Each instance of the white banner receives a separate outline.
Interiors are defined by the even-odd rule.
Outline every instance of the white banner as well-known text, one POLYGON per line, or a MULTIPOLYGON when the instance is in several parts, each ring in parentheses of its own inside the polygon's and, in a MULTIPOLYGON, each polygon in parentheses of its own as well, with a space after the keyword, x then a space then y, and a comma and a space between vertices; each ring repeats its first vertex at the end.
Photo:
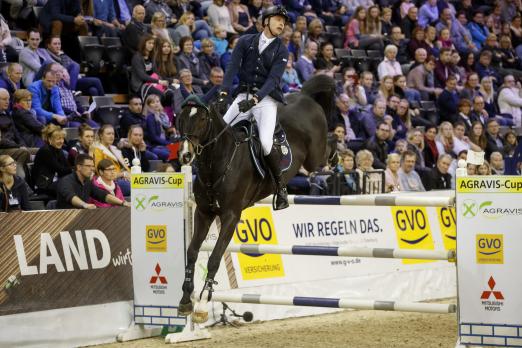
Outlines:
POLYGON ((522 234, 520 228, 522 221, 522 177, 490 176, 486 177, 460 177, 457 182, 457 197, 458 261, 459 331, 462 344, 512 346, 522 347, 522 298, 520 294, 522 287, 522 234))
POLYGON ((132 189, 131 238, 133 262, 134 302, 135 321, 137 324, 156 325, 185 325, 185 318, 177 315, 177 306, 181 298, 181 289, 184 277, 185 259, 185 239, 183 217, 184 200, 183 202, 184 175, 179 173, 149 173, 133 175, 131 179, 132 189))

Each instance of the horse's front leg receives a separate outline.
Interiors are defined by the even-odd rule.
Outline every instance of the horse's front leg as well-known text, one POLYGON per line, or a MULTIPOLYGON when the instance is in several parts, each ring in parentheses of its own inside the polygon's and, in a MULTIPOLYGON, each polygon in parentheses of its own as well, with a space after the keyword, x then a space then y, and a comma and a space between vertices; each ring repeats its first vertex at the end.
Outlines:
POLYGON ((208 320, 207 302, 211 300, 215 276, 219 268, 222 257, 231 240, 238 222, 241 215, 241 211, 238 212, 228 212, 220 215, 221 225, 220 233, 214 248, 208 261, 208 269, 207 276, 204 287, 200 294, 199 301, 194 310, 193 321, 197 323, 202 323, 208 320))
POLYGON ((191 295, 194 290, 194 270, 200 248, 208 233, 210 226, 215 218, 215 214, 203 212, 200 208, 196 208, 194 222, 194 234, 187 250, 187 265, 185 271, 185 279, 182 287, 183 295, 178 308, 178 314, 181 316, 186 316, 191 314, 193 310, 193 305, 191 299, 191 295))

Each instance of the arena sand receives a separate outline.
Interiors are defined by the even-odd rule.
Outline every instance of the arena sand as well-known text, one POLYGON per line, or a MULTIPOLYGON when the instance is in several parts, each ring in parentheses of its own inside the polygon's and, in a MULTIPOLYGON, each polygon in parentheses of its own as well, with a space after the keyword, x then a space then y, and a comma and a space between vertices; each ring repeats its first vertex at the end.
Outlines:
MULTIPOLYGON (((187 348, 273 348, 277 347, 292 348, 309 347, 313 348, 336 347, 359 348, 433 348, 438 347, 447 348, 454 347, 457 340, 457 323, 456 314, 430 314, 376 311, 352 311, 347 310, 336 313, 306 317, 242 324, 239 328, 218 326, 211 329, 212 338, 208 340, 172 345, 172 347, 187 348)), ((129 342, 104 345, 97 347, 124 348, 141 348, 166 347, 163 337, 158 337, 129 342)), ((434 301, 440 303, 456 303, 456 299, 434 301)))

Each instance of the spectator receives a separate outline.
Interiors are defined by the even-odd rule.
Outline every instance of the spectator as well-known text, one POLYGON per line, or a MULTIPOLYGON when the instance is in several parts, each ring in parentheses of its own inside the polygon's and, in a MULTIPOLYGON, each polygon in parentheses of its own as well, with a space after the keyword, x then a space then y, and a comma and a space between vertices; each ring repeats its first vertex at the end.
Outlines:
POLYGON ((420 28, 421 27, 417 27, 413 30, 412 34, 412 38, 410 40, 408 44, 408 48, 410 56, 414 56, 417 50, 421 48, 426 50, 428 56, 432 56, 433 54, 431 51, 431 47, 427 44, 425 40, 426 38, 424 29, 420 28))
POLYGON ((392 77, 402 75, 402 69, 400 63, 396 59, 398 51, 397 47, 394 45, 387 45, 384 51, 385 58, 378 66, 378 75, 379 79, 383 79, 386 76, 390 76, 392 77))
POLYGON ((153 36, 149 35, 142 36, 138 50, 133 56, 131 64, 131 71, 130 88, 131 92, 142 97, 150 94, 154 94, 159 96, 163 96, 163 93, 168 86, 168 80, 161 80, 154 70, 153 61, 153 53, 155 41, 153 36))
MULTIPOLYGON (((260 17, 262 8, 262 0, 250 0, 248 4, 249 15, 255 23, 257 21, 256 19, 260 17)), ((305 19, 305 25, 306 23, 306 17, 304 17, 305 19)), ((297 23, 299 17, 296 20, 297 23)))
MULTIPOLYGON (((339 155, 341 162, 337 167, 336 171, 342 174, 341 179, 341 189, 339 194, 343 195, 356 194, 359 192, 358 188, 358 184, 357 175, 355 171, 355 155, 351 150, 347 149, 347 150, 340 152, 339 155)), ((325 180, 327 182, 329 194, 333 194, 332 190, 333 182, 332 183, 333 176, 331 176, 325 180)))
POLYGON ((468 99, 463 99, 459 101, 458 106, 459 113, 456 120, 463 122, 466 128, 466 134, 468 134, 469 136, 472 127, 471 112, 471 103, 468 99))
POLYGON ((6 89, 9 93, 10 97, 12 98, 16 90, 20 89, 20 83, 22 76, 22 66, 17 63, 10 63, 7 67, 6 71, 0 76, 0 88, 6 89))
POLYGON ((384 119, 386 108, 386 100, 382 99, 376 99, 370 112, 363 113, 362 122, 365 138, 368 139, 372 137, 376 134, 377 124, 384 121, 384 119))
POLYGON ((477 175, 491 175, 491 169, 489 164, 488 161, 485 160, 482 164, 477 167, 477 175))
POLYGON ((90 126, 86 124, 82 124, 79 128, 79 139, 71 147, 68 153, 68 159, 72 168, 76 160, 76 157, 80 154, 87 154, 91 153, 91 147, 94 142, 94 129, 90 127, 90 126))
POLYGON ((133 166, 133 159, 139 159, 139 165, 143 172, 149 172, 150 168, 149 157, 150 159, 152 154, 156 159, 158 158, 154 154, 147 150, 147 146, 144 141, 144 132, 142 126, 138 124, 133 124, 135 125, 130 126, 128 133, 128 142, 124 144, 121 149, 124 158, 128 166, 133 166))
POLYGON ((499 152, 503 155, 504 143, 503 139, 500 133, 500 127, 498 123, 495 119, 489 119, 486 124, 486 129, 487 145, 485 150, 486 154, 486 158, 489 158, 491 153, 495 152, 499 152))
POLYGON ((395 88, 394 84, 393 77, 388 75, 383 77, 380 82, 378 91, 379 97, 384 99, 386 100, 391 96, 395 94, 395 88))
POLYGON ((470 149, 476 152, 480 152, 481 150, 480 148, 469 140, 468 136, 465 135, 466 129, 464 122, 460 121, 455 122, 453 127, 454 139, 455 144, 454 147, 454 152, 459 153, 462 151, 466 151, 470 149))
POLYGON ((27 148, 23 140, 15 126, 15 123, 8 110, 10 97, 8 91, 0 88, 0 132, 1 136, 0 141, 0 155, 8 155, 15 159, 17 163, 17 175, 23 178, 25 178, 24 166, 29 163, 31 155, 36 153, 36 148, 27 148))
POLYGON ((486 135, 485 137, 484 127, 480 121, 473 121, 469 136, 469 140, 476 145, 483 151, 486 149, 488 141, 487 140, 486 135))
POLYGON ((132 96, 129 101, 128 108, 124 111, 122 116, 120 120, 120 128, 121 134, 128 134, 131 126, 136 124, 141 125, 143 129, 145 126, 145 118, 142 112, 143 108, 141 99, 137 96, 132 96))
POLYGON ((81 12, 80 2, 71 0, 48 0, 39 14, 39 21, 44 33, 59 37, 61 36, 62 31, 72 34, 83 36, 88 35, 88 26, 81 12))
POLYGON ((440 56, 436 63, 435 70, 434 70, 436 86, 442 88, 444 87, 447 79, 450 75, 451 51, 451 50, 447 48, 443 48, 440 52, 440 56))
POLYGON ((437 37, 437 32, 434 26, 429 26, 425 28, 425 38, 424 42, 426 43, 429 54, 435 56, 435 57, 439 57, 440 51, 440 47, 438 46, 436 41, 437 37))
POLYGON ((150 26, 144 23, 145 15, 145 8, 141 5, 135 5, 133 11, 132 18, 130 22, 126 27, 122 35, 122 39, 124 46, 130 49, 133 54, 138 51, 140 40, 142 37, 148 34, 151 34, 150 26))
POLYGON ((428 0, 419 8, 418 15, 418 26, 424 29, 430 25, 434 25, 439 19, 439 12, 437 6, 437 0, 428 0))
POLYGON ((435 87, 435 78, 433 72, 435 68, 435 57, 430 57, 422 64, 413 69, 408 73, 407 80, 408 87, 419 91, 423 100, 428 100, 433 99, 439 96, 443 91, 442 89, 435 87))
POLYGON ((53 197, 56 197, 56 184, 59 178, 71 173, 71 169, 68 164, 62 148, 64 144, 65 132, 58 126, 51 124, 43 128, 42 135, 46 144, 38 150, 35 157, 32 172, 32 176, 37 192, 41 194, 46 194, 53 197))
POLYGON ((451 40, 460 54, 467 54, 471 53, 476 54, 481 50, 475 45, 471 34, 467 27, 468 21, 465 13, 459 12, 455 18, 451 20, 451 25, 449 26, 451 33, 451 40))
POLYGON ((356 172, 358 173, 359 181, 359 187, 363 188, 364 176, 370 175, 367 172, 375 170, 372 166, 374 159, 372 154, 369 150, 363 149, 357 152, 355 160, 356 164, 356 172))
POLYGON ((344 125, 338 123, 335 127, 333 132, 337 139, 337 152, 339 152, 347 150, 347 141, 345 140, 346 136, 346 131, 344 125))
POLYGON ((91 179, 95 167, 93 158, 85 154, 79 154, 76 160, 74 172, 64 177, 58 182, 57 189, 57 200, 56 209, 96 209, 96 205, 87 202, 91 197, 100 202, 105 202, 114 205, 130 207, 130 204, 124 200, 118 198, 108 192, 97 187, 92 184, 91 179))
MULTIPOLYGON (((172 45, 169 41, 162 39, 158 38, 156 41, 156 47, 154 51, 153 58, 153 69, 161 80, 166 80, 170 86, 173 83, 178 83, 180 82, 176 79, 177 75, 176 61, 175 58, 172 45)), ((168 105, 172 103, 164 102, 168 105)), ((166 93, 167 95, 170 93, 166 93)))
POLYGON ((220 26, 224 27, 227 33, 235 34, 236 32, 233 27, 228 8, 225 5, 225 0, 213 0, 213 3, 209 6, 207 11, 209 24, 213 27, 220 26))
POLYGON ((64 113, 63 109, 61 105, 59 90, 57 86, 56 87, 57 81, 56 74, 51 70, 53 65, 48 65, 45 70, 42 80, 34 82, 29 86, 28 90, 32 93, 33 97, 32 107, 35 112, 38 119, 43 125, 51 122, 55 122, 60 125, 67 125, 68 120, 64 113))
POLYGON ((214 48, 214 43, 209 39, 202 39, 201 42, 201 51, 198 55, 199 63, 200 61, 200 66, 201 74, 206 77, 210 77, 210 72, 212 68, 220 66, 220 61, 219 56, 215 53, 214 48))
POLYGON ((440 154, 441 154, 442 150, 441 146, 437 143, 436 139, 437 135, 437 126, 432 125, 425 128, 424 137, 424 143, 423 156, 425 163, 425 168, 433 168, 435 167, 440 154))
POLYGON ((217 67, 213 67, 210 71, 209 78, 209 82, 205 87, 203 91, 204 93, 208 93, 211 89, 217 86, 221 86, 223 83, 224 76, 224 72, 222 68, 218 66, 217 67))
POLYGON ((34 110, 31 110, 32 100, 32 95, 27 89, 19 89, 14 93, 13 114, 13 119, 17 130, 25 145, 31 148, 41 148, 44 144, 41 136, 44 126, 36 117, 34 110))
POLYGON ((158 97, 154 95, 151 95, 146 99, 143 114, 146 115, 146 131, 145 136, 149 146, 149 150, 159 157, 162 161, 167 161, 170 155, 170 150, 165 146, 171 143, 170 138, 171 136, 176 134, 176 130, 172 125, 167 115, 163 112, 163 108, 158 97))
POLYGON ((241 33, 246 31, 254 25, 250 17, 248 9, 246 5, 241 4, 240 0, 234 0, 230 2, 228 8, 230 13, 232 25, 236 32, 241 33))
POLYGON ((479 75, 481 79, 487 76, 489 76, 493 79, 494 83, 498 83, 500 81, 500 77, 498 73, 491 65, 492 56, 492 52, 488 50, 485 50, 480 53, 479 60, 475 66, 475 70, 479 75))
POLYGON ((393 153, 396 153, 400 155, 407 150, 408 143, 406 139, 400 139, 396 141, 394 151, 393 149, 393 153))
POLYGON ((375 50, 382 49, 382 41, 380 38, 373 36, 369 34, 366 26, 367 10, 361 6, 356 8, 354 13, 351 18, 348 22, 345 28, 346 40, 345 38, 344 48, 363 49, 373 49, 375 50))
POLYGON ((374 87, 374 76, 371 72, 367 71, 363 71, 361 74, 361 86, 363 87, 364 91, 364 96, 367 102, 367 104, 373 105, 373 104, 378 97, 378 93, 376 89, 374 87))
POLYGON ((504 33, 506 34, 510 34, 512 40, 513 46, 516 50, 518 56, 522 58, 521 53, 521 49, 520 45, 522 44, 522 19, 521 15, 516 15, 511 22, 511 25, 507 24, 510 29, 509 33, 504 33))
POLYGON ((346 94, 350 100, 351 104, 353 105, 355 104, 361 107, 365 107, 368 103, 366 99, 366 95, 365 90, 359 83, 358 77, 356 72, 354 68, 349 67, 344 70, 343 75, 343 82, 339 81, 337 84, 337 95, 346 94))
POLYGON ((159 12, 160 13, 164 14, 166 21, 168 27, 172 26, 177 23, 177 19, 172 10, 170 6, 163 0, 152 0, 145 3, 146 15, 145 22, 148 23, 152 22, 153 15, 159 12))
POLYGON ((220 57, 226 52, 229 44, 227 40, 226 41, 227 35, 226 31, 223 27, 217 26, 219 27, 214 28, 214 34, 215 35, 210 38, 214 44, 214 50, 219 57, 220 57))
POLYGON ((390 132, 391 128, 388 124, 382 121, 377 124, 376 131, 374 135, 366 141, 365 148, 371 152, 372 152, 373 158, 374 159, 372 167, 376 169, 386 169, 386 159, 388 155, 388 145, 386 141, 390 136, 390 132))
POLYGON ((464 99, 473 100, 474 100, 475 97, 480 95, 479 87, 480 87, 479 81, 479 77, 477 73, 472 73, 470 74, 469 74, 463 88, 460 93, 460 98, 464 99))
POLYGON ((304 54, 300 57, 295 66, 300 78, 303 82, 308 80, 315 72, 314 62, 316 58, 317 52, 317 43, 313 41, 308 40, 305 46, 304 54))
POLYGON ((386 122, 391 123, 390 133, 387 140, 393 141, 391 140, 396 139, 404 138, 408 129, 406 125, 398 115, 398 109, 401 100, 399 96, 394 94, 388 98, 387 102, 387 108, 386 112, 387 116, 385 119, 386 122))
POLYGON ((290 52, 288 59, 285 70, 282 77, 283 86, 283 90, 290 92, 296 92, 301 90, 302 86, 297 73, 293 66, 294 60, 294 56, 290 52))
POLYGON ((424 159, 424 154, 423 156, 425 146, 424 142, 424 138, 423 131, 419 129, 411 129, 407 134, 406 138, 408 142, 407 149, 415 153, 416 157, 416 162, 415 169, 420 172, 424 170, 426 167, 424 159))
POLYGON ((93 156, 96 167, 101 160, 106 159, 110 160, 116 168, 116 181, 121 188, 124 196, 128 196, 130 193, 130 170, 123 157, 120 150, 115 146, 113 145, 115 136, 115 134, 113 126, 109 124, 104 124, 99 128, 96 141, 93 144, 91 152, 93 156))
POLYGON ((493 175, 504 175, 504 160, 502 154, 499 152, 495 152, 491 153, 490 158, 491 171, 493 175))
POLYGON ((484 20, 484 13, 478 10, 474 12, 472 21, 467 24, 467 27, 470 32, 474 45, 480 50, 485 41, 489 34, 489 31, 485 25, 484 20))
POLYGON ((126 27, 118 21, 115 10, 114 6, 114 2, 110 1, 93 1, 93 11, 94 19, 93 17, 94 30, 93 34, 100 37, 105 36, 110 37, 114 37, 118 36, 119 32, 126 27))
POLYGON ((179 114, 181 111, 181 106, 183 102, 188 96, 190 94, 194 94, 199 96, 203 96, 203 92, 200 86, 193 85, 193 78, 191 73, 189 69, 182 69, 179 71, 180 81, 181 83, 180 88, 175 90, 174 95, 174 110, 175 114, 179 114))
POLYGON ((394 89, 395 93, 401 98, 406 98, 407 100, 416 101, 419 105, 421 100, 421 95, 418 90, 412 89, 407 87, 407 78, 403 75, 396 75, 393 79, 394 85, 394 89))
POLYGON ((481 79, 481 83, 479 88, 479 92, 484 99, 485 104, 485 108, 490 116, 497 115, 498 113, 498 109, 496 103, 496 94, 493 85, 493 81, 491 77, 488 76, 481 79))
POLYGON ((442 93, 438 96, 437 101, 437 107, 439 111, 440 121, 448 121, 452 123, 456 121, 458 117, 458 111, 457 109, 459 101, 459 97, 456 89, 457 85, 457 81, 454 76, 450 75, 447 79, 445 84, 446 86, 442 93))
POLYGON ((455 46, 452 41, 451 38, 451 33, 449 28, 445 27, 440 30, 440 35, 437 41, 437 46, 440 48, 448 48, 452 50, 456 50, 455 46))
POLYGON ((307 35, 307 40, 316 42, 318 46, 324 41, 325 41, 324 37, 322 35, 324 32, 324 28, 322 22, 319 18, 315 18, 310 21, 308 26, 307 35))
POLYGON ((514 125, 517 127, 522 127, 522 100, 520 84, 518 85, 515 84, 515 78, 511 75, 506 75, 504 78, 504 83, 500 90, 498 97, 498 105, 501 113, 508 114, 512 116, 514 125))
POLYGON ((323 42, 320 47, 321 47, 319 56, 315 62, 315 68, 318 70, 325 70, 332 75, 340 71, 340 65, 333 61, 334 57, 334 48, 332 43, 328 42, 323 42))
POLYGON ((153 35, 157 38, 162 38, 160 39, 168 41, 174 46, 178 46, 180 37, 178 32, 176 32, 174 28, 167 28, 166 22, 167 21, 165 13, 161 12, 155 12, 152 17, 151 22, 151 31, 153 35))
POLYGON ((349 111, 350 103, 349 97, 343 93, 336 98, 336 102, 337 112, 336 122, 340 122, 344 127, 346 136, 345 135, 345 140, 347 143, 357 138, 356 132, 355 130, 359 131, 358 123, 356 119, 353 118, 349 111), (357 125, 352 126, 352 122, 357 123, 357 125))
POLYGON ((503 144, 504 144, 502 153, 507 157, 512 157, 514 154, 518 146, 518 142, 516 133, 512 130, 508 130, 505 134, 503 144))
POLYGON ((8 155, 0 155, 0 212, 6 213, 23 210, 31 210, 30 207, 27 189, 27 185, 23 178, 16 175, 17 169, 17 161, 8 155))
POLYGON ((385 179, 385 192, 395 192, 400 191, 400 183, 399 178, 398 171, 400 167, 400 155, 396 153, 392 153, 387 156, 386 162, 385 179))
POLYGON ((235 48, 239 39, 239 35, 231 35, 228 41, 229 42, 229 46, 227 50, 224 54, 221 55, 220 60, 221 66, 225 72, 229 63, 230 63, 233 49, 235 48))
POLYGON ((473 122, 478 120, 483 126, 487 123, 486 122, 489 117, 487 110, 483 107, 485 106, 484 99, 481 95, 478 95, 473 98, 473 108, 471 112, 471 116, 470 117, 473 122))
POLYGON ((28 45, 20 51, 19 62, 22 66, 23 70, 23 74, 22 81, 24 86, 27 87, 33 83, 35 76, 38 72, 42 66, 42 62, 47 59, 47 55, 44 49, 39 47, 41 41, 40 37, 40 33, 35 29, 28 30, 28 45))
POLYGON ((418 18, 417 19, 418 13, 418 8, 414 6, 410 7, 405 18, 402 20, 401 25, 402 32, 404 33, 405 38, 409 39, 413 37, 413 34, 412 36, 414 30, 417 26, 418 18))
POLYGON ((450 166, 452 161, 452 157, 447 154, 442 154, 438 159, 435 166, 430 170, 426 172, 424 183, 425 188, 427 191, 434 190, 447 190, 451 189, 452 177, 449 171, 450 166))
POLYGON ((405 64, 409 63, 410 59, 409 58, 407 40, 405 40, 401 28, 398 26, 393 26, 391 29, 391 34, 388 38, 389 44, 397 46, 398 52, 396 58, 400 64, 405 64))
POLYGON ((506 35, 502 35, 499 42, 500 46, 499 50, 502 54, 502 68, 508 69, 516 71, 520 70, 522 66, 521 61, 515 50, 514 50, 512 45, 510 36, 506 35))
POLYGON ((407 99, 401 99, 398 105, 397 106, 396 117, 398 117, 400 121, 404 126, 406 130, 408 130, 412 128, 412 114, 409 107, 409 103, 407 99))
POLYGON ((426 62, 428 58, 428 53, 426 49, 422 48, 419 48, 415 50, 415 54, 413 63, 410 64, 410 70, 413 69, 419 65, 425 64, 423 63, 426 62))
POLYGON ((450 122, 445 121, 440 124, 438 129, 439 129, 436 139, 436 144, 439 151, 439 155, 442 154, 448 154, 454 157, 459 153, 456 150, 456 142, 455 138, 453 134, 453 127, 450 122))
POLYGON ((466 166, 467 172, 467 176, 479 175, 477 173, 477 170, 478 166, 474 164, 468 163, 467 164, 467 168, 466 166))
POLYGON ((189 69, 192 74, 194 84, 200 86, 205 86, 208 82, 208 77, 204 74, 199 58, 195 54, 193 50, 194 49, 193 40, 191 37, 186 36, 181 38, 180 43, 180 48, 181 50, 177 58, 177 67, 180 72, 183 69, 189 69))
POLYGON ((381 35, 385 37, 389 37, 391 34, 392 29, 393 25, 392 18, 392 12, 391 8, 387 7, 383 7, 382 9, 381 24, 381 35))
POLYGON ((399 186, 401 191, 425 191, 425 189, 418 173, 415 171, 416 155, 413 151, 407 150, 401 156, 401 167, 398 171, 399 179, 399 186))
POLYGON ((103 201, 101 202, 93 197, 89 197, 89 204, 93 204, 99 208, 106 208, 116 206, 121 206, 125 200, 120 187, 115 181, 116 175, 116 169, 113 162, 107 159, 104 159, 97 163, 97 170, 98 176, 94 176, 92 179, 92 185, 102 190, 115 197, 119 200, 118 204, 110 203, 103 201))
POLYGON ((194 13, 190 12, 185 12, 180 18, 178 26, 176 27, 176 31, 180 38, 186 36, 190 36, 196 40, 200 40, 208 38, 212 36, 212 30, 209 25, 205 20, 196 20, 194 13))

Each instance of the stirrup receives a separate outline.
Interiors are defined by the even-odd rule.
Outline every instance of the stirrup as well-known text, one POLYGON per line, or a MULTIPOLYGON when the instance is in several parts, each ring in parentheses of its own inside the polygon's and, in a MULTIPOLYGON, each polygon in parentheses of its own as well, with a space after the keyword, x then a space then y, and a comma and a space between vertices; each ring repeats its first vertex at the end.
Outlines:
POLYGON ((272 204, 273 210, 281 210, 289 207, 287 192, 286 186, 277 189, 273 196, 273 200, 272 204))

